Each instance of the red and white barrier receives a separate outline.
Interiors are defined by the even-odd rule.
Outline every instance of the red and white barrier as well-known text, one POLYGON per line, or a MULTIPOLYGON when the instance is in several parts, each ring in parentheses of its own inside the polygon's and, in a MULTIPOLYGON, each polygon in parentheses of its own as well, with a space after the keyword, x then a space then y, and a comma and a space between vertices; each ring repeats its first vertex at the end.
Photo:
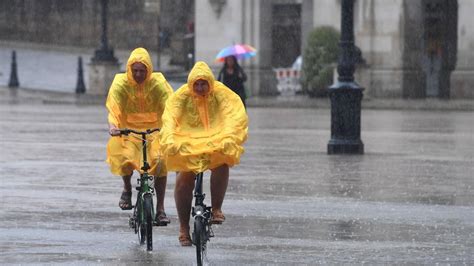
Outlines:
POLYGON ((297 92, 300 92, 302 89, 300 78, 301 76, 301 71, 293 68, 275 68, 274 71, 276 75, 277 82, 277 89, 280 93, 282 95, 293 95, 297 92))

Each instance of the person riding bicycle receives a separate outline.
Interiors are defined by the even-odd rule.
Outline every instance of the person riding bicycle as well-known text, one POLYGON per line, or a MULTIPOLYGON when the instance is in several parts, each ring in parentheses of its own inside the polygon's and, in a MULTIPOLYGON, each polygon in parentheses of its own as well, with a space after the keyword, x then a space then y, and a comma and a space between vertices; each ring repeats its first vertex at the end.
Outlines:
POLYGON ((211 169, 210 189, 211 193, 212 217, 211 223, 222 223, 226 219, 221 209, 229 178, 229 168, 239 163, 241 155, 244 151, 242 144, 247 140, 248 124, 248 118, 243 104, 239 96, 223 84, 215 79, 209 66, 201 61, 195 64, 188 76, 187 84, 180 87, 169 99, 162 117, 163 125, 160 134, 160 147, 168 170, 178 171, 175 188, 175 199, 180 226, 179 241, 182 246, 188 246, 192 245, 189 233, 189 224, 195 174, 211 169))
MULTIPOLYGON (((119 129, 126 128, 141 131, 154 128, 161 128, 162 124, 161 117, 168 98, 173 94, 173 90, 162 74, 158 72, 153 72, 152 62, 146 48, 137 48, 131 52, 126 68, 126 73, 116 74, 109 91, 106 103, 108 113, 109 132, 111 137, 107 145, 107 161, 113 174, 122 176, 124 186, 118 206, 123 210, 132 209, 132 200, 131 177, 134 170, 141 171, 142 161, 142 144, 140 139, 133 135, 121 136, 119 129)), ((149 172, 156 177, 154 185, 157 192, 157 198, 156 221, 163 225, 170 222, 164 210, 164 198, 167 180, 167 170, 164 164, 160 163, 158 159, 159 155, 159 133, 148 135, 151 145, 148 145, 147 157, 151 168, 149 172)))

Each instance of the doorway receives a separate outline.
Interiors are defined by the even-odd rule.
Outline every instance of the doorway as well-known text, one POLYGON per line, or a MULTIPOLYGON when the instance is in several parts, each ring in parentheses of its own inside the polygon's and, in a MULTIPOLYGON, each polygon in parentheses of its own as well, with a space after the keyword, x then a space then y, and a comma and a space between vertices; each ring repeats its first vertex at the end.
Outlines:
POLYGON ((424 76, 424 82, 425 86, 424 93, 426 97, 449 98, 450 75, 455 66, 457 47, 457 0, 423 0, 422 10, 424 31, 423 36, 422 61, 421 63, 424 76))
POLYGON ((272 58, 271 56, 272 67, 276 68, 281 67, 290 67, 301 53, 301 4, 276 4, 272 6, 272 29, 271 33, 272 43, 272 58))

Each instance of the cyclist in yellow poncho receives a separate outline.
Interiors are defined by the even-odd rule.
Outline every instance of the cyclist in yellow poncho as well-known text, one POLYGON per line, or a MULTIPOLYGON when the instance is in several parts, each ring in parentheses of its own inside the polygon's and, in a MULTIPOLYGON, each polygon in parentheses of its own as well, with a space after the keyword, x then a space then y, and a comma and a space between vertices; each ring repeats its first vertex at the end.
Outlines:
MULTIPOLYGON (((161 118, 166 102, 173 92, 171 87, 161 73, 157 72, 153 73, 153 66, 147 50, 143 48, 133 50, 127 62, 126 73, 117 74, 113 81, 108 94, 106 105, 109 112, 108 118, 110 138, 107 147, 107 162, 110 166, 111 172, 123 178, 124 186, 119 205, 123 210, 132 208, 131 197, 131 177, 134 170, 141 171, 142 159, 142 146, 141 141, 132 135, 128 136, 120 136, 119 128, 127 128, 141 131, 154 128, 161 128, 162 124, 161 118)), ((162 223, 170 223, 164 211, 164 198, 167 180, 167 171, 163 164, 159 163, 158 157, 159 149, 158 133, 149 136, 150 140, 154 139, 148 147, 147 156, 151 168, 150 173, 155 176, 155 188, 157 192, 157 203, 156 220, 162 223)))
POLYGON ((244 151, 242 144, 247 140, 248 118, 244 106, 239 96, 223 84, 215 79, 210 68, 203 62, 197 62, 189 74, 187 83, 180 87, 168 101, 163 116, 163 123, 160 139, 161 148, 168 170, 180 171, 176 178, 175 193, 175 198, 180 225, 179 241, 182 246, 191 246, 191 239, 189 233, 189 222, 195 174, 211 169, 211 199, 213 223, 222 223, 225 219, 221 209, 229 178, 229 168, 239 163, 241 155, 244 151))

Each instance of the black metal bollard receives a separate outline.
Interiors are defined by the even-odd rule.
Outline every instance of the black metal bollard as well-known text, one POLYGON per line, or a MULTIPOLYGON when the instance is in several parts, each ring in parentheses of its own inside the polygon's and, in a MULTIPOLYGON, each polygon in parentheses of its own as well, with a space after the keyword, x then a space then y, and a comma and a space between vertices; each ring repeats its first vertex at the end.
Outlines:
POLYGON ((82 58, 83 57, 79 56, 78 61, 78 75, 76 87, 76 92, 77 94, 81 94, 85 93, 86 89, 84 82, 83 73, 82 58))
POLYGON ((16 88, 19 87, 19 84, 17 72, 16 53, 16 51, 12 51, 12 57, 11 68, 10 79, 8 85, 8 87, 12 88, 16 88))

